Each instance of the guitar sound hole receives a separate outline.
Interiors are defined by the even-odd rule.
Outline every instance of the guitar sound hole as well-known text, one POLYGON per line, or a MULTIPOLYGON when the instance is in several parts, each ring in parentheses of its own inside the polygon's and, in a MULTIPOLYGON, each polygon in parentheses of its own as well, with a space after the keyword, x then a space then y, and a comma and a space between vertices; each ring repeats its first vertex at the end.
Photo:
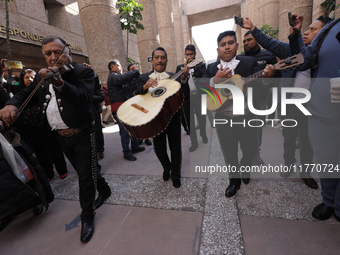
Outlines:
POLYGON ((153 96, 151 97, 157 97, 161 96, 165 93, 167 89, 164 87, 159 87, 157 88, 153 91, 151 95, 153 96))
MULTIPOLYGON (((232 98, 232 94, 230 90, 226 88, 224 88, 221 90, 221 94, 228 99, 231 98, 232 98)), ((235 85, 235 83, 231 81, 229 81, 225 84, 231 85, 235 85)))

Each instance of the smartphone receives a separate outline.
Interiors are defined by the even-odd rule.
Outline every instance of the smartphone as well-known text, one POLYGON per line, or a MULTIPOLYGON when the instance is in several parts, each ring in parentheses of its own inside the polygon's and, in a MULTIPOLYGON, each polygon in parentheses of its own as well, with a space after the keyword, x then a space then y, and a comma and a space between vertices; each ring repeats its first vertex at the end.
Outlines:
POLYGON ((235 24, 240 25, 238 26, 243 26, 243 18, 239 17, 234 15, 233 17, 235 22, 235 24))
POLYGON ((22 65, 21 61, 7 61, 5 62, 4 63, 5 67, 10 68, 14 68, 21 69, 23 68, 22 65))
POLYGON ((288 12, 289 25, 292 27, 294 27, 292 19, 292 15, 291 12, 288 12))

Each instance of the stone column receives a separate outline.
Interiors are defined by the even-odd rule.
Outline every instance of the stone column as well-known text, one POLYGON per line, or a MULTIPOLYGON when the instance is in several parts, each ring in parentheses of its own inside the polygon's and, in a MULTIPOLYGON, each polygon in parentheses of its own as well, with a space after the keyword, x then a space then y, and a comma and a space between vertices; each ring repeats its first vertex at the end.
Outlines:
POLYGON ((159 38, 157 20, 155 5, 155 0, 140 0, 139 3, 143 5, 143 9, 142 13, 143 19, 141 23, 144 25, 145 30, 140 30, 137 32, 138 46, 141 66, 143 73, 148 72, 152 70, 152 66, 150 62, 148 62, 148 57, 151 57, 152 51, 160 45, 159 38))
POLYGON ((101 81, 106 80, 109 72, 107 65, 113 59, 118 59, 121 63, 125 71, 127 67, 127 64, 124 44, 118 11, 116 7, 116 0, 104 0, 100 1, 90 0, 78 0, 79 12, 82 24, 83 30, 91 66, 98 75, 101 81))
MULTIPOLYGON (((335 19, 339 18, 340 16, 340 6, 339 7, 336 9, 335 14, 335 19)), ((339 5, 340 5, 340 4, 340 0, 336 0, 336 7, 339 5)))
POLYGON ((279 25, 279 1, 277 0, 259 0, 258 5, 258 10, 259 14, 258 17, 258 26, 260 27, 266 24, 274 28, 274 29, 278 27, 279 25))
POLYGON ((322 6, 320 5, 325 1, 323 0, 313 0, 313 4, 312 19, 313 21, 317 19, 320 16, 325 14, 325 8, 322 6))
POLYGON ((243 29, 238 25, 235 25, 235 30, 237 41, 238 45, 239 43, 239 47, 237 53, 238 54, 239 54, 244 50, 243 47, 243 42, 244 34, 245 34, 247 30, 243 29))
POLYGON ((174 23, 174 28, 176 44, 176 56, 177 54, 176 60, 177 64, 181 64, 183 63, 184 55, 184 48, 187 46, 184 44, 183 35, 184 31, 182 25, 182 18, 179 0, 172 0, 172 4, 174 23))
POLYGON ((241 16, 244 17, 249 17, 252 21, 257 27, 261 27, 261 25, 259 25, 259 17, 258 19, 259 14, 258 5, 258 1, 250 0, 246 0, 241 3, 241 16))
MULTIPOLYGON (((123 30, 125 31, 122 31, 125 48, 126 55, 133 60, 140 63, 139 52, 138 48, 137 35, 135 34, 129 33, 127 37, 127 30, 123 30), (127 39, 128 37, 128 41, 127 39)), ((139 31, 141 30, 137 30, 137 34, 139 31)))
POLYGON ((284 42, 288 42, 289 29, 288 16, 288 12, 291 12, 293 14, 297 14, 302 15, 304 16, 303 25, 301 31, 303 33, 305 32, 312 21, 312 12, 313 0, 295 1, 297 0, 280 0, 279 5, 279 26, 280 30, 279 35, 279 40, 284 42))
POLYGON ((167 52, 168 63, 167 66, 167 71, 171 72, 175 72, 177 64, 176 45, 175 35, 174 28, 172 13, 172 6, 171 1, 155 0, 155 5, 157 13, 158 28, 160 39, 160 44, 167 52))
POLYGON ((191 31, 189 26, 188 17, 187 15, 183 14, 182 17, 182 22, 183 36, 183 40, 184 44, 183 42, 184 48, 187 45, 192 43, 191 31))

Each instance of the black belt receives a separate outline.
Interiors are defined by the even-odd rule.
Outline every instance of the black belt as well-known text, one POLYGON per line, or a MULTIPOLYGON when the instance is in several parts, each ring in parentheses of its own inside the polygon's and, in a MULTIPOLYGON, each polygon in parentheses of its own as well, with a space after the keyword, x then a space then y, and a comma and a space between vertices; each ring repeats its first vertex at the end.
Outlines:
POLYGON ((57 131, 59 135, 66 137, 70 137, 77 134, 86 129, 90 127, 92 125, 88 124, 86 124, 78 128, 63 129, 57 130, 55 131, 57 131))

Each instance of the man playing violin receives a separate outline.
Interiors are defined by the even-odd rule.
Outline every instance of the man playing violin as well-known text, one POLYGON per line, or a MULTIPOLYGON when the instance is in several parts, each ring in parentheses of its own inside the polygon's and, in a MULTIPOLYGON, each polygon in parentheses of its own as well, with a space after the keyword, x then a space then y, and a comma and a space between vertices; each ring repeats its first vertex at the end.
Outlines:
POLYGON ((85 243, 89 241, 94 233, 95 197, 96 187, 99 192, 101 199, 110 197, 111 192, 110 188, 103 177, 99 175, 96 168, 97 162, 95 143, 95 136, 93 128, 93 117, 94 111, 92 101, 92 97, 95 85, 95 76, 93 70, 81 64, 72 63, 72 54, 64 40, 58 37, 46 37, 42 42, 42 49, 46 62, 50 67, 41 69, 33 82, 7 102, 5 107, 0 112, 0 117, 8 126, 14 123, 19 113, 19 108, 41 80, 44 79, 43 83, 32 98, 28 105, 32 105, 39 104, 42 110, 42 121, 45 127, 53 130, 61 144, 64 152, 78 174, 79 184, 79 199, 82 210, 81 217, 82 224, 81 235, 81 242, 85 243), (61 74, 61 70, 66 64, 71 70, 61 74), (48 76, 54 76, 50 80, 48 76))

